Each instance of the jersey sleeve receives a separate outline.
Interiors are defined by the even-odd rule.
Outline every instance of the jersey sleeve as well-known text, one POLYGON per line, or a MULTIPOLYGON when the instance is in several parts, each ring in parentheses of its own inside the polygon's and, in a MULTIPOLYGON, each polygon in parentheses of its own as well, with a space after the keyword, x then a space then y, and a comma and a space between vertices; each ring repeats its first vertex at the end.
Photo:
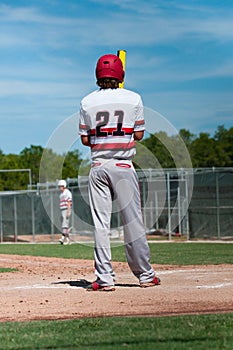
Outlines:
POLYGON ((68 202, 71 207, 72 205, 72 194, 69 190, 69 193, 67 190, 67 204, 68 202))
POLYGON ((81 103, 80 108, 79 125, 79 135, 89 135, 90 131, 90 122, 89 122, 87 114, 81 103))
POLYGON ((138 103, 135 107, 135 113, 136 119, 135 117, 134 131, 141 131, 145 130, 145 126, 144 111, 143 105, 141 97, 139 97, 138 103))

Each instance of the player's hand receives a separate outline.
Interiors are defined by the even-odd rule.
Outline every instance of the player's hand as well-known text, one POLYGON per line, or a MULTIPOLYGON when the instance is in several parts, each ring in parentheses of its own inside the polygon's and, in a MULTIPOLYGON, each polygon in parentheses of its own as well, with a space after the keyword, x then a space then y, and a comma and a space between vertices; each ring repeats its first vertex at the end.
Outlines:
POLYGON ((67 210, 66 214, 66 218, 69 219, 71 214, 71 211, 69 210, 67 210))

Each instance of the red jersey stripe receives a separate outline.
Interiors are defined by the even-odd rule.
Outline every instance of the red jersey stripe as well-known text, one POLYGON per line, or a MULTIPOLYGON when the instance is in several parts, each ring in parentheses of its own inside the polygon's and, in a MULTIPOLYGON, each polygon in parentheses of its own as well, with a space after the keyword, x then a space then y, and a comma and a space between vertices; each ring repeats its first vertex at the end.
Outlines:
POLYGON ((129 143, 113 143, 95 144, 91 145, 91 149, 95 151, 104 150, 127 150, 131 149, 135 147, 135 142, 133 141, 129 143))
MULTIPOLYGON (((101 130, 101 132, 106 132, 109 134, 107 135, 112 135, 113 132, 117 130, 116 129, 115 127, 113 128, 106 128, 102 127, 101 130)), ((134 131, 134 128, 124 128, 124 126, 121 130, 127 135, 132 135, 134 131)), ((90 132, 91 137, 96 135, 96 129, 92 129, 90 132)))
POLYGON ((145 123, 145 121, 143 120, 137 120, 139 121, 135 121, 135 125, 137 126, 146 124, 145 123))
POLYGON ((79 124, 79 128, 84 130, 88 130, 90 127, 87 125, 83 124, 79 124))

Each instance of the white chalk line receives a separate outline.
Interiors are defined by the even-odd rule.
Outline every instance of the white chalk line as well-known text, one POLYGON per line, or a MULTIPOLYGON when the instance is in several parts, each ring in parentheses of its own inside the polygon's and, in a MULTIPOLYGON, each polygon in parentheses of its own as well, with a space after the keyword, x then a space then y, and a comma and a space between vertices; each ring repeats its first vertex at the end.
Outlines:
POLYGON ((55 289, 60 288, 58 289, 62 288, 67 289, 67 288, 71 289, 69 288, 77 289, 77 287, 76 286, 72 286, 68 285, 68 283, 64 285, 37 285, 39 284, 28 286, 17 286, 13 288, 15 289, 19 289, 23 290, 32 289, 55 289))
POLYGON ((203 272, 206 270, 202 269, 181 269, 177 270, 174 270, 160 271, 159 270, 158 275, 165 275, 179 273, 188 273, 192 272, 190 273, 197 272, 203 272))
MULTIPOLYGON (((39 284, 27 285, 11 287, 11 286, 7 287, 1 286, 1 291, 20 290, 44 289, 74 289, 81 288, 83 287, 72 286, 68 284, 70 283, 64 284, 59 284, 53 283, 55 284, 39 284)), ((183 273, 187 274, 187 275, 191 273, 199 274, 199 279, 200 277, 200 273, 206 274, 207 273, 205 269, 200 268, 200 269, 195 268, 193 269, 182 269, 172 270, 160 271, 156 273, 160 276, 163 275, 179 274, 179 273, 183 274, 183 273)), ((233 286, 233 283, 225 282, 226 283, 222 283, 211 285, 206 285, 190 286, 190 288, 197 289, 212 289, 223 288, 233 286)), ((211 270, 213 271, 208 271, 208 274, 212 274, 221 273, 221 272, 211 270)), ((231 271, 225 271, 225 273, 228 272, 233 272, 231 271)))
MULTIPOLYGON (((68 283, 64 285, 40 285, 37 284, 35 285, 22 286, 8 287, 1 287, 1 291, 20 290, 24 290, 43 289, 74 289, 81 288, 83 287, 71 286, 68 283)), ((232 286, 233 288, 233 283, 231 283, 225 282, 227 283, 223 283, 212 285, 205 285, 191 286, 188 288, 203 289, 218 289, 232 286)))
POLYGON ((5 287, 1 287, 1 291, 19 290, 24 290, 41 289, 68 289, 66 288, 73 289, 77 289, 77 287, 75 286, 71 286, 67 283, 68 284, 60 285, 39 285, 39 284, 23 286, 5 287))
POLYGON ((225 282, 227 283, 223 283, 212 285, 201 285, 195 287, 198 289, 213 289, 222 288, 230 286, 233 286, 233 283, 229 283, 225 282))
MULTIPOLYGON (((84 287, 73 286, 69 285, 69 282, 62 284, 55 284, 57 283, 51 284, 45 284, 47 285, 42 284, 26 285, 22 286, 8 287, 1 287, 1 291, 12 290, 23 290, 42 289, 73 289, 82 288, 84 287)), ((233 283, 229 282, 225 282, 223 283, 205 285, 189 286, 188 287, 188 288, 193 289, 216 289, 229 287, 233 287, 233 283)), ((171 271, 163 272, 164 276, 167 272, 167 274, 171 273, 171 271)), ((185 271, 179 270, 182 272, 188 272, 184 270, 185 271)), ((174 273, 174 271, 173 270, 172 273, 174 273)))

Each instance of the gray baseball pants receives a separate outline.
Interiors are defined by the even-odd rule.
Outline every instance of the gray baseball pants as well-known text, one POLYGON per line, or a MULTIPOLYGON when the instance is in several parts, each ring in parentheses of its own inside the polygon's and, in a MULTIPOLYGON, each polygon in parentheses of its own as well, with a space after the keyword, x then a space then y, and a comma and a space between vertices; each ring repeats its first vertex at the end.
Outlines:
POLYGON ((94 232, 95 246, 94 250, 95 266, 95 272, 97 276, 97 282, 103 286, 110 285, 114 285, 114 274, 111 262, 111 251, 109 234, 112 210, 112 201, 116 199, 120 211, 124 229, 124 242, 126 255, 128 264, 134 275, 138 278, 140 283, 148 282, 153 280, 155 273, 150 263, 150 252, 146 237, 145 229, 142 218, 140 194, 139 190, 138 177, 131 161, 125 160, 107 160, 100 159, 94 162, 89 175, 89 197, 90 205, 94 226, 94 232))

